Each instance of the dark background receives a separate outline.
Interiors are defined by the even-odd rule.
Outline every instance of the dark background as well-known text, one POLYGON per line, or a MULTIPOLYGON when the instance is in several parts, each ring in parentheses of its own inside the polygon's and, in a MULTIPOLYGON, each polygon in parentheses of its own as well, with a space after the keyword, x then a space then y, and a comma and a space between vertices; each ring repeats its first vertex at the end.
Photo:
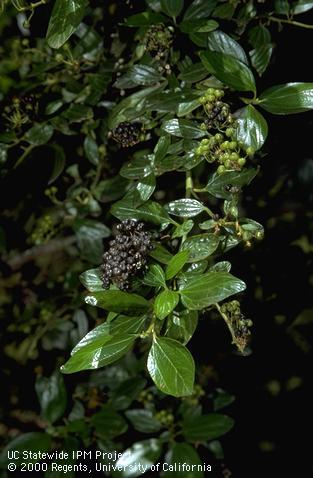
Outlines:
MULTIPOLYGON (((303 478, 312 475, 313 467, 310 435, 311 427, 310 420, 312 404, 310 363, 312 358, 310 346, 304 351, 290 332, 290 326, 303 309, 310 308, 312 291, 309 286, 311 258, 300 246, 292 243, 302 236, 310 236, 312 225, 308 212, 312 204, 313 168, 312 149, 313 129, 313 114, 275 116, 264 113, 270 127, 260 174, 247 191, 243 206, 246 215, 265 225, 265 239, 260 243, 254 244, 251 250, 235 250, 229 254, 234 274, 240 276, 249 285, 243 299, 243 311, 254 323, 250 355, 243 357, 235 353, 225 327, 218 323, 210 324, 204 317, 191 344, 195 360, 214 368, 218 385, 236 396, 235 402, 227 409, 227 413, 234 418, 236 423, 234 429, 223 438, 226 466, 232 473, 232 477, 295 476, 303 478), (288 381, 294 377, 298 378, 298 386, 291 390, 288 381), (270 385, 274 382, 277 392, 273 393, 270 385), (281 188, 272 192, 279 182, 281 188)), ((290 81, 312 81, 310 51, 312 43, 312 31, 286 25, 282 32, 273 27, 273 39, 276 44, 271 64, 263 78, 259 80, 258 92, 269 86, 290 81)), ((38 201, 44 201, 45 178, 50 172, 38 167, 39 160, 35 163, 29 162, 7 182, 1 184, 2 192, 11 190, 2 195, 7 207, 15 207, 21 198, 31 192, 32 198, 28 206, 30 211, 38 201)), ((18 385, 25 395, 23 399, 25 408, 35 400, 34 389, 27 387, 32 373, 32 367, 24 369, 10 365, 14 376, 18 376, 18 385)), ((43 18, 36 15, 33 20, 33 36, 43 36, 43 18)), ((18 246, 19 225, 10 223, 9 232, 14 246, 18 246)), ((301 332, 310 343, 312 337, 312 323, 305 326, 301 332)), ((309 24, 309 17, 305 14, 305 21, 309 24)), ((5 389, 9 383, 2 382, 5 389)))

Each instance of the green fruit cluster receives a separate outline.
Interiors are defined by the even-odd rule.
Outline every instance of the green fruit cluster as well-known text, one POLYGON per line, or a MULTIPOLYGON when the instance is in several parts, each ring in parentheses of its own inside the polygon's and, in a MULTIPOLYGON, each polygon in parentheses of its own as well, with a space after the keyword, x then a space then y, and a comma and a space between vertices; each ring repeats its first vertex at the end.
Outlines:
POLYGON ((34 229, 30 237, 31 242, 36 245, 38 245, 42 244, 46 242, 50 239, 54 232, 54 221, 51 215, 44 215, 38 220, 34 229))
POLYGON ((165 57, 167 54, 172 42, 172 34, 170 30, 162 24, 158 24, 156 25, 152 25, 147 31, 144 37, 143 42, 145 48, 150 54, 152 56, 159 60, 165 57))
POLYGON ((234 140, 229 141, 226 138, 233 134, 234 130, 233 128, 227 128, 225 135, 221 133, 217 133, 209 138, 206 138, 201 141, 195 152, 197 156, 204 156, 207 161, 211 163, 215 162, 219 164, 217 171, 219 175, 227 171, 240 171, 246 165, 247 151, 243 151, 242 145, 238 142, 234 140))
POLYGON ((173 423, 174 422, 174 418, 173 414, 166 410, 162 410, 158 412, 157 412, 155 416, 155 417, 162 425, 166 427, 170 427, 173 423))
POLYGON ((202 104, 207 115, 207 117, 204 121, 203 128, 208 130, 213 129, 220 129, 226 128, 232 125, 234 121, 230 111, 230 106, 226 103, 220 100, 224 95, 224 91, 219 89, 209 88, 204 95, 199 98, 199 102, 202 104))
POLYGON ((242 343, 243 347, 246 346, 248 339, 251 334, 250 329, 253 324, 250 319, 246 319, 242 313, 241 314, 240 303, 236 300, 234 300, 223 304, 221 307, 222 312, 227 315, 228 319, 233 331, 234 336, 235 336, 237 341, 242 343))

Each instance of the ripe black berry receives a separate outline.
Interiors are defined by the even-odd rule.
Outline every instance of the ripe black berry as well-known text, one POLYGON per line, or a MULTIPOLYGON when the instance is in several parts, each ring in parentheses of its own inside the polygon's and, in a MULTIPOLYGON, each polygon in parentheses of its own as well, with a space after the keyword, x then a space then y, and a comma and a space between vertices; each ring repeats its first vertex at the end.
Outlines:
POLYGON ((117 229, 118 232, 114 240, 110 241, 110 249, 103 254, 103 263, 101 267, 103 284, 103 288, 108 289, 111 283, 115 284, 120 290, 128 290, 130 287, 130 278, 138 273, 146 265, 148 253, 153 249, 151 234, 144 230, 144 223, 129 219, 127 219, 118 224, 117 229))
POLYGON ((121 122, 117 127, 112 130, 110 134, 112 138, 124 148, 126 147, 130 147, 140 142, 140 139, 142 131, 142 126, 139 122, 133 123, 125 122, 121 122))

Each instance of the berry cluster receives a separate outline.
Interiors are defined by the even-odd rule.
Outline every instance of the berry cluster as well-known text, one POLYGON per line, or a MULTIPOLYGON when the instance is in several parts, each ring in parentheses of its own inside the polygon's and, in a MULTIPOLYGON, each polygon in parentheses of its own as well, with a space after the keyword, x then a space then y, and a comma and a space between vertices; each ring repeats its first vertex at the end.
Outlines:
POLYGON ((157 412, 155 416, 155 417, 163 426, 168 428, 169 427, 173 424, 174 420, 174 415, 166 410, 162 410, 158 412, 157 412))
POLYGON ((233 300, 222 305, 221 308, 222 312, 228 317, 229 323, 233 332, 234 337, 238 346, 239 346, 241 350, 244 350, 248 342, 249 338, 251 334, 250 329, 253 324, 250 319, 246 319, 242 313, 241 314, 240 304, 237 300, 233 300))
POLYGON ((20 129, 24 125, 36 119, 38 114, 38 101, 35 95, 30 94, 28 95, 24 95, 20 97, 14 96, 11 98, 9 103, 4 106, 2 114, 3 119, 7 130, 16 129, 20 129))
POLYGON ((195 384, 194 387, 193 394, 189 396, 183 398, 189 405, 194 406, 198 405, 202 397, 205 396, 205 392, 203 388, 199 384, 195 384))
POLYGON ((142 124, 138 123, 121 122, 119 125, 110 132, 110 136, 124 148, 133 146, 140 142, 141 138, 142 130, 142 124))
POLYGON ((162 24, 158 24, 156 25, 152 25, 147 31, 144 38, 143 42, 146 50, 157 60, 164 58, 167 54, 169 49, 172 42, 172 34, 170 30, 162 24))
POLYGON ((209 88, 203 96, 199 98, 199 102, 203 105, 205 111, 208 117, 203 124, 203 128, 208 130, 213 129, 218 129, 227 127, 231 125, 234 121, 230 111, 230 106, 226 103, 220 100, 224 95, 224 91, 219 89, 209 88))
POLYGON ((45 243, 52 238, 56 231, 55 226, 55 222, 56 224, 55 218, 48 214, 46 214, 38 219, 36 223, 35 227, 31 234, 30 239, 31 242, 36 245, 40 245, 45 243))
POLYGON ((234 140, 228 141, 226 137, 230 138, 234 133, 234 128, 227 128, 225 134, 217 133, 212 137, 203 139, 200 143, 195 152, 199 156, 204 156, 207 161, 211 163, 216 162, 220 164, 217 170, 218 174, 223 174, 224 172, 233 170, 240 171, 246 163, 247 156, 252 156, 254 152, 251 147, 244 150, 242 144, 234 140))
POLYGON ((154 246, 153 246, 150 233, 144 230, 144 223, 128 219, 121 222, 117 227, 118 233, 115 239, 109 242, 110 247, 108 251, 103 254, 103 264, 101 267, 102 272, 103 288, 107 289, 113 282, 120 290, 128 290, 130 286, 129 278, 139 272, 146 264, 147 260, 147 256, 154 246))

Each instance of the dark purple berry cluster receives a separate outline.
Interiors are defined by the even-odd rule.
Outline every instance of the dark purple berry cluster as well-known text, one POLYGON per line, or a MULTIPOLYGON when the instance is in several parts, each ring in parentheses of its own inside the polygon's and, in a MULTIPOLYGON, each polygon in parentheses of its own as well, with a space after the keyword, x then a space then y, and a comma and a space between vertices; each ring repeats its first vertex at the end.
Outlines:
POLYGON ((142 125, 137 122, 132 123, 126 122, 121 122, 118 126, 111 131, 111 137, 124 148, 133 146, 140 142, 141 137, 142 133, 142 125))
POLYGON ((146 265, 148 253, 154 248, 152 241, 152 237, 150 233, 144 230, 145 224, 134 220, 128 219, 121 222, 117 227, 118 233, 115 239, 109 242, 110 247, 108 251, 103 254, 103 263, 101 267, 102 272, 103 288, 108 289, 111 283, 115 284, 118 288, 124 291, 130 289, 130 278, 138 273, 146 265))

